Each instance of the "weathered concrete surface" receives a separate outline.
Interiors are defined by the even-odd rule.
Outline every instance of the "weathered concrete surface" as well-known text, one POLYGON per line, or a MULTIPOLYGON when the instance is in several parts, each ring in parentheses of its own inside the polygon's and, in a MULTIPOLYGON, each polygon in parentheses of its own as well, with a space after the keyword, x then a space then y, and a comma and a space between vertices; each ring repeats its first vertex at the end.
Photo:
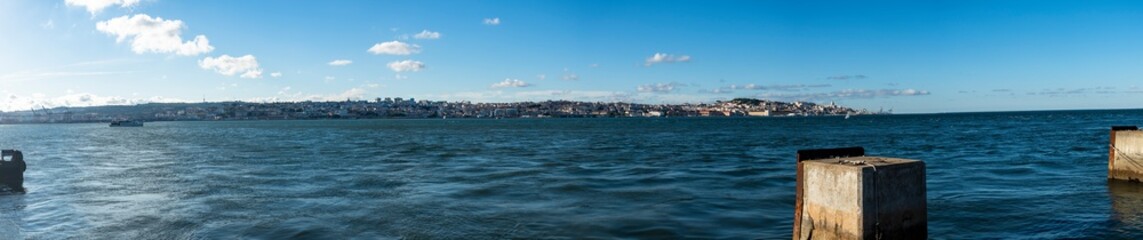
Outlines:
POLYGON ((804 165, 801 161, 810 160, 864 156, 865 152, 863 147, 846 147, 844 148, 810 149, 797 150, 796 158, 797 162, 796 189, 795 213, 793 231, 793 236, 801 236, 802 215, 803 205, 803 193, 804 165))
POLYGON ((1109 151, 1109 169, 1108 178, 1112 179, 1138 182, 1143 179, 1143 131, 1133 130, 1117 130, 1113 129, 1111 132, 1110 141, 1111 145, 1109 151))
POLYGON ((801 196, 802 207, 799 226, 795 226, 795 239, 927 239, 927 217, 925 175, 924 163, 920 161, 894 158, 868 157, 851 157, 802 161, 801 196))

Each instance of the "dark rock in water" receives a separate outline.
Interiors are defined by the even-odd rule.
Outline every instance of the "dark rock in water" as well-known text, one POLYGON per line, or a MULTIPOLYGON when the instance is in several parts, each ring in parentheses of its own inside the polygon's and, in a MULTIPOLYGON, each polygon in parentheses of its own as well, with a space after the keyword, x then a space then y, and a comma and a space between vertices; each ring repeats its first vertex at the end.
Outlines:
POLYGON ((15 150, 3 150, 3 158, 12 157, 9 159, 3 159, 0 163, 0 185, 2 185, 11 191, 23 191, 23 186, 22 186, 24 179, 23 174, 26 169, 26 164, 23 159, 22 152, 15 150))

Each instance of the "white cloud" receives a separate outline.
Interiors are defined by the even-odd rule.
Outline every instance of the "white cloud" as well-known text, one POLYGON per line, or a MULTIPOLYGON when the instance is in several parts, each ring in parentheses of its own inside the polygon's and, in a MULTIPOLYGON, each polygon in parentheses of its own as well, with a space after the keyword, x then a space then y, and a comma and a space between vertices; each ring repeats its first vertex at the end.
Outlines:
POLYGON ((104 9, 113 5, 118 5, 122 8, 126 8, 131 7, 137 5, 142 0, 65 0, 66 5, 70 6, 74 6, 85 7, 88 12, 93 16, 104 9))
POLYGON ((520 87, 528 87, 532 85, 517 79, 504 79, 506 80, 491 85, 492 88, 498 88, 515 87, 519 88, 520 87))
POLYGON ((129 17, 123 16, 96 23, 97 30, 117 37, 116 42, 120 43, 129 39, 133 52, 140 54, 149 52, 154 53, 172 53, 187 56, 191 56, 210 52, 214 49, 204 35, 198 35, 192 40, 184 42, 180 36, 181 29, 185 27, 181 20, 165 20, 161 18, 153 18, 143 13, 129 17))
POLYGON ((338 95, 337 96, 338 99, 353 99, 357 100, 362 99, 366 91, 365 89, 357 88, 352 88, 350 89, 345 91, 338 95))
POLYGON ((827 79, 834 80, 846 80, 855 79, 857 80, 869 78, 866 76, 861 74, 857 74, 855 75, 843 75, 831 76, 827 77, 827 79))
POLYGON ((371 47, 367 51, 376 55, 384 54, 395 55, 408 55, 418 53, 420 52, 420 45, 410 44, 398 41, 391 41, 387 42, 378 43, 371 47))
POLYGON ((255 57, 251 55, 247 55, 235 58, 228 55, 223 55, 217 58, 207 57, 199 61, 199 66, 204 69, 213 70, 221 74, 228 76, 232 76, 239 73, 241 78, 260 78, 263 70, 261 69, 255 57))
POLYGON ((411 60, 405 60, 401 61, 396 61, 388 63, 388 67, 392 70, 396 72, 410 72, 408 71, 414 72, 419 71, 425 67, 424 63, 419 61, 411 60))
POLYGON ((645 60, 645 66, 650 66, 654 64, 661 63, 687 62, 691 60, 691 57, 687 55, 683 55, 677 56, 671 54, 661 53, 656 53, 645 60))
POLYGON ((561 78, 561 79, 571 81, 579 80, 579 76, 577 74, 571 73, 565 73, 561 78))
POLYGON ((682 84, 674 82, 669 83, 661 83, 641 85, 637 87, 637 91, 641 92, 658 93, 669 93, 675 91, 675 89, 682 86, 682 84))
POLYGON ((408 76, 407 75, 395 74, 394 78, 398 80, 401 80, 408 79, 408 76))
POLYGON ((428 30, 423 30, 422 32, 414 35, 413 37, 417 39, 438 39, 442 36, 439 32, 432 32, 428 30))
POLYGON ((351 64, 352 62, 351 60, 337 59, 339 60, 335 60, 328 63, 328 65, 333 66, 345 66, 351 64))
POLYGON ((707 90, 701 90, 698 92, 703 93, 724 94, 734 93, 734 89, 730 88, 722 87, 723 88, 718 88, 707 90))
POLYGON ((728 88, 732 90, 738 89, 753 90, 765 90, 788 91, 798 91, 807 90, 811 88, 822 88, 831 87, 831 84, 787 84, 765 85, 760 85, 751 83, 749 84, 741 85, 737 85, 731 84, 728 88))
POLYGON ((269 75, 272 77, 277 78, 282 76, 282 73, 280 72, 274 72, 269 75))
POLYGON ((539 74, 538 73, 537 78, 542 81, 543 80, 545 80, 547 76, 544 74, 539 74))
POLYGON ((492 26, 498 25, 502 22, 500 20, 497 16, 496 18, 485 18, 482 22, 486 25, 494 25, 492 26))
POLYGON ((594 101, 617 102, 632 102, 634 96, 629 93, 623 92, 601 91, 588 91, 566 90, 537 90, 533 91, 525 91, 517 92, 513 94, 517 101, 540 101, 556 99, 568 99, 578 101, 594 101))
POLYGON ((228 89, 232 89, 237 87, 240 86, 236 83, 233 83, 229 84, 224 84, 216 88, 216 89, 224 91, 228 89))
POLYGON ((564 68, 564 72, 562 76, 561 75, 561 79, 569 81, 572 81, 579 80, 579 76, 576 74, 572 72, 570 72, 568 68, 564 68))
POLYGON ((842 97, 869 98, 876 97, 899 96, 915 96, 927 95, 931 94, 927 91, 911 89, 883 89, 877 90, 855 89, 847 89, 831 93, 831 96, 842 97))
POLYGON ((896 96, 912 96, 927 95, 931 94, 928 91, 911 89, 905 89, 901 90, 896 90, 892 91, 887 95, 896 96))
POLYGON ((48 19, 47 21, 41 24, 40 23, 41 28, 42 28, 46 30, 54 29, 55 27, 54 21, 52 19, 48 19))
POLYGON ((332 76, 326 76, 323 78, 323 82, 328 83, 333 82, 336 78, 332 76))

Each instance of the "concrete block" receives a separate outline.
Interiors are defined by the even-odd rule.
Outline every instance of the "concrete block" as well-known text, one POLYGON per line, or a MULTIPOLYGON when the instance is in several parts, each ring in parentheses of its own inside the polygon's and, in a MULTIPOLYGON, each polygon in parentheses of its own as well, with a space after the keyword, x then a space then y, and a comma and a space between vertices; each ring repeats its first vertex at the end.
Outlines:
POLYGON ((3 190, 7 190, 23 192, 24 190, 23 186, 24 178, 23 174, 26 169, 26 164, 23 158, 22 152, 17 150, 2 150, 0 156, 0 186, 3 190))
POLYGON ((1108 175, 1108 179, 1138 182, 1143 179, 1143 131, 1139 131, 1137 127, 1131 126, 1114 126, 1110 133, 1109 159, 1108 166, 1109 171, 1108 175))
POLYGON ((794 239, 927 239, 927 220, 925 166, 922 161, 894 158, 859 156, 799 161, 799 187, 795 213, 794 239))

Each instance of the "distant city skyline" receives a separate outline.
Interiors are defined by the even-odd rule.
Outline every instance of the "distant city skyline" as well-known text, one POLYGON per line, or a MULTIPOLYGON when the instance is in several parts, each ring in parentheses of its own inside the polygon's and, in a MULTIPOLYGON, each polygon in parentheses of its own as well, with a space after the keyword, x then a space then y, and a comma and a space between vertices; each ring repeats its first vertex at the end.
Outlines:
POLYGON ((708 103, 742 97, 786 101, 832 102, 859 109, 892 109, 900 113, 1133 108, 1143 107, 1143 43, 1143 2, 1131 1, 966 1, 944 2, 883 1, 872 2, 818 1, 190 1, 161 0, 0 0, 0 111, 160 102, 242 101, 257 102, 369 100, 393 96, 440 101, 505 102, 556 100, 647 103, 708 103))

